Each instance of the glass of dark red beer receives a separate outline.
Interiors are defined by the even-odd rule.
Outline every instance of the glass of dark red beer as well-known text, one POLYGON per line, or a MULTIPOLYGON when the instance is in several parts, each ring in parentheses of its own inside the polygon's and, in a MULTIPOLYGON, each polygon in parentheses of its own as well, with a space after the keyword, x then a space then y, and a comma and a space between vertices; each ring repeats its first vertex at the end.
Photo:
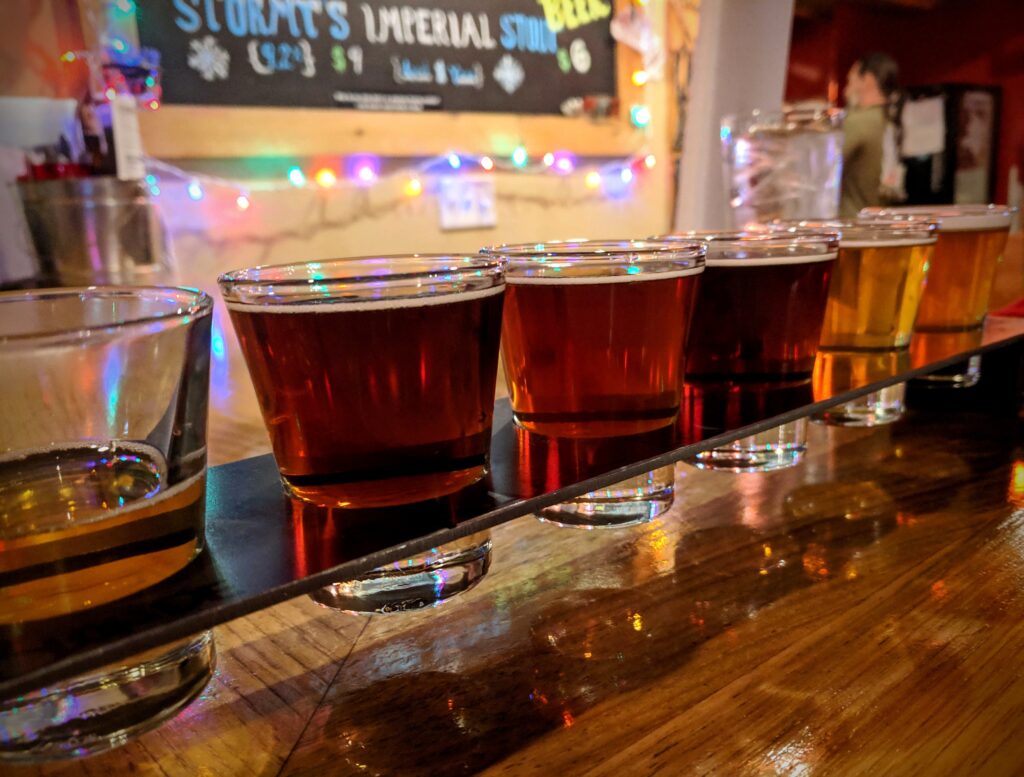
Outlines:
POLYGON ((324 507, 377 507, 410 503, 453 493, 484 476, 490 439, 504 292, 502 261, 484 256, 414 255, 342 259, 246 269, 222 275, 219 283, 251 375, 286 490, 296 498, 324 507))
MULTIPOLYGON (((783 234, 738 232, 682 234, 680 240, 705 239, 708 245, 706 265, 687 348, 685 368, 686 400, 695 408, 766 408, 778 405, 777 398, 793 394, 810 385, 821 333, 833 266, 838 254, 838 231, 810 230, 783 234)), ((704 468, 737 471, 763 471, 796 465, 806 449, 806 422, 805 418, 697 455, 696 465, 704 468)), ((736 417, 728 411, 720 418, 701 418, 701 426, 721 432, 764 419, 736 417)))

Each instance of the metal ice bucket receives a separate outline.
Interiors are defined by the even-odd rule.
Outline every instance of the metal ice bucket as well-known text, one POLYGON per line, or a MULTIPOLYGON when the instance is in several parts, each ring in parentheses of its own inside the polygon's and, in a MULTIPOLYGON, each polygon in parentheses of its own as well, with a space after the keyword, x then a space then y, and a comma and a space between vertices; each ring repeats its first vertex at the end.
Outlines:
POLYGON ((122 285, 141 285, 172 282, 169 249, 158 211, 148 197, 145 185, 140 181, 125 181, 110 177, 84 178, 21 182, 17 184, 29 229, 43 272, 51 282, 66 286, 113 284, 122 285))

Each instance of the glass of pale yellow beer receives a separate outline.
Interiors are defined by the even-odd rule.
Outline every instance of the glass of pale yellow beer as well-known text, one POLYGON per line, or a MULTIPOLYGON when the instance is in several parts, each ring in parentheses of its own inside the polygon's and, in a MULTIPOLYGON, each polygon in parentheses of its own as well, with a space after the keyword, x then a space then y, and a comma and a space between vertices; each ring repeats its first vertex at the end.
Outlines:
MULTIPOLYGON (((890 377, 909 367, 909 348, 936 242, 937 222, 924 220, 888 220, 879 218, 871 220, 781 222, 772 226, 783 229, 830 228, 841 231, 839 256, 831 281, 814 376, 814 398, 821 400, 890 377)), ((905 385, 900 383, 817 413, 813 419, 824 423, 846 426, 874 426, 893 422, 902 416, 905 385)))
MULTIPOLYGON (((872 208, 861 211, 861 217, 875 219, 935 220, 939 223, 937 240, 915 326, 910 351, 912 366, 921 367, 979 344, 996 271, 1006 245, 1014 210, 1004 205, 926 205, 889 208, 872 208)), ((980 358, 974 355, 968 362, 924 376, 923 380, 932 384, 959 387, 974 385, 980 379, 980 358)))

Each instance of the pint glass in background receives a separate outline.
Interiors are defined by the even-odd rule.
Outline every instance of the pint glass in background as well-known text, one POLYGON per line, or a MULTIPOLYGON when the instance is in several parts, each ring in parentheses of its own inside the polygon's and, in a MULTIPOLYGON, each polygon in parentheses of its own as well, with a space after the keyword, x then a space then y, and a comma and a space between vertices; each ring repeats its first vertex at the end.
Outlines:
MULTIPOLYGON (((199 290, 134 287, 92 287, 0 293, 0 578, 0 624, 8 625, 65 615, 109 603, 153 585, 184 568, 204 547, 207 407, 212 300, 199 290)), ((0 760, 31 761, 94 753, 114 747, 176 713, 203 688, 213 668, 212 636, 207 633, 0 704, 0 760)))
POLYGON ((294 497, 325 507, 374 507, 409 503, 452 493, 484 476, 490 440, 504 287, 502 262, 490 257, 413 255, 310 262, 240 270, 220 276, 219 282, 250 372, 286 490, 294 497))
POLYGON ((581 241, 502 246, 484 250, 487 254, 507 261, 507 295, 502 336, 502 358, 516 424, 531 432, 558 437, 608 437, 641 433, 667 426, 678 416, 682 380, 682 357, 693 309, 698 277, 704 268, 705 247, 698 242, 618 241, 581 241))
MULTIPOLYGON (((778 223, 780 229, 805 229, 811 227, 841 231, 839 255, 832 275, 814 376, 815 397, 820 400, 874 381, 893 376, 909 365, 908 350, 936 240, 937 222, 873 219, 872 220, 778 223)), ((849 426, 872 426, 894 422, 903 415, 904 384, 898 384, 820 412, 814 418, 829 424, 849 426)))
POLYGON ((839 209, 843 137, 843 112, 832 108, 805 108, 789 107, 780 112, 758 110, 723 117, 721 125, 722 154, 734 227, 741 228, 756 222, 809 217, 825 219, 837 217, 839 209))
MULTIPOLYGON (((765 403, 748 400, 749 405, 771 405, 770 396, 810 382, 823 323, 830 279, 837 254, 839 234, 835 231, 811 230, 783 234, 767 233, 687 233, 680 239, 705 238, 708 242, 706 266, 687 348, 685 371, 688 400, 710 406, 718 403, 704 400, 703 394, 729 393, 738 385, 746 396, 765 394, 765 403)), ((806 448, 806 422, 802 420, 699 454, 695 463, 700 467, 738 471, 760 471, 796 465, 806 448)))
MULTIPOLYGON (((863 218, 892 218, 914 220, 934 220, 939 222, 938 237, 918 315, 911 344, 911 358, 914 368, 928 364, 937 350, 929 341, 948 341, 950 337, 980 331, 986 316, 995 273, 1007 241, 1013 213, 1013 208, 996 205, 929 205, 886 208, 868 208, 860 211, 863 218)), ((967 364, 923 376, 924 381, 955 386, 973 386, 980 377, 980 358, 972 357, 967 364)))

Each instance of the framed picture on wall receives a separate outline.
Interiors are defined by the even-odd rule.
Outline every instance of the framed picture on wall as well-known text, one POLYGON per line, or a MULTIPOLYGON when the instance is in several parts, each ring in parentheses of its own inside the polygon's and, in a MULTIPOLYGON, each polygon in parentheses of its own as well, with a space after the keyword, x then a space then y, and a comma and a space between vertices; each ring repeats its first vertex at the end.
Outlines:
POLYGON ((996 187, 996 156, 999 143, 998 137, 1001 94, 999 87, 968 84, 942 84, 909 88, 903 111, 904 126, 903 161, 907 171, 906 184, 909 204, 960 203, 984 203, 993 201, 996 187))

